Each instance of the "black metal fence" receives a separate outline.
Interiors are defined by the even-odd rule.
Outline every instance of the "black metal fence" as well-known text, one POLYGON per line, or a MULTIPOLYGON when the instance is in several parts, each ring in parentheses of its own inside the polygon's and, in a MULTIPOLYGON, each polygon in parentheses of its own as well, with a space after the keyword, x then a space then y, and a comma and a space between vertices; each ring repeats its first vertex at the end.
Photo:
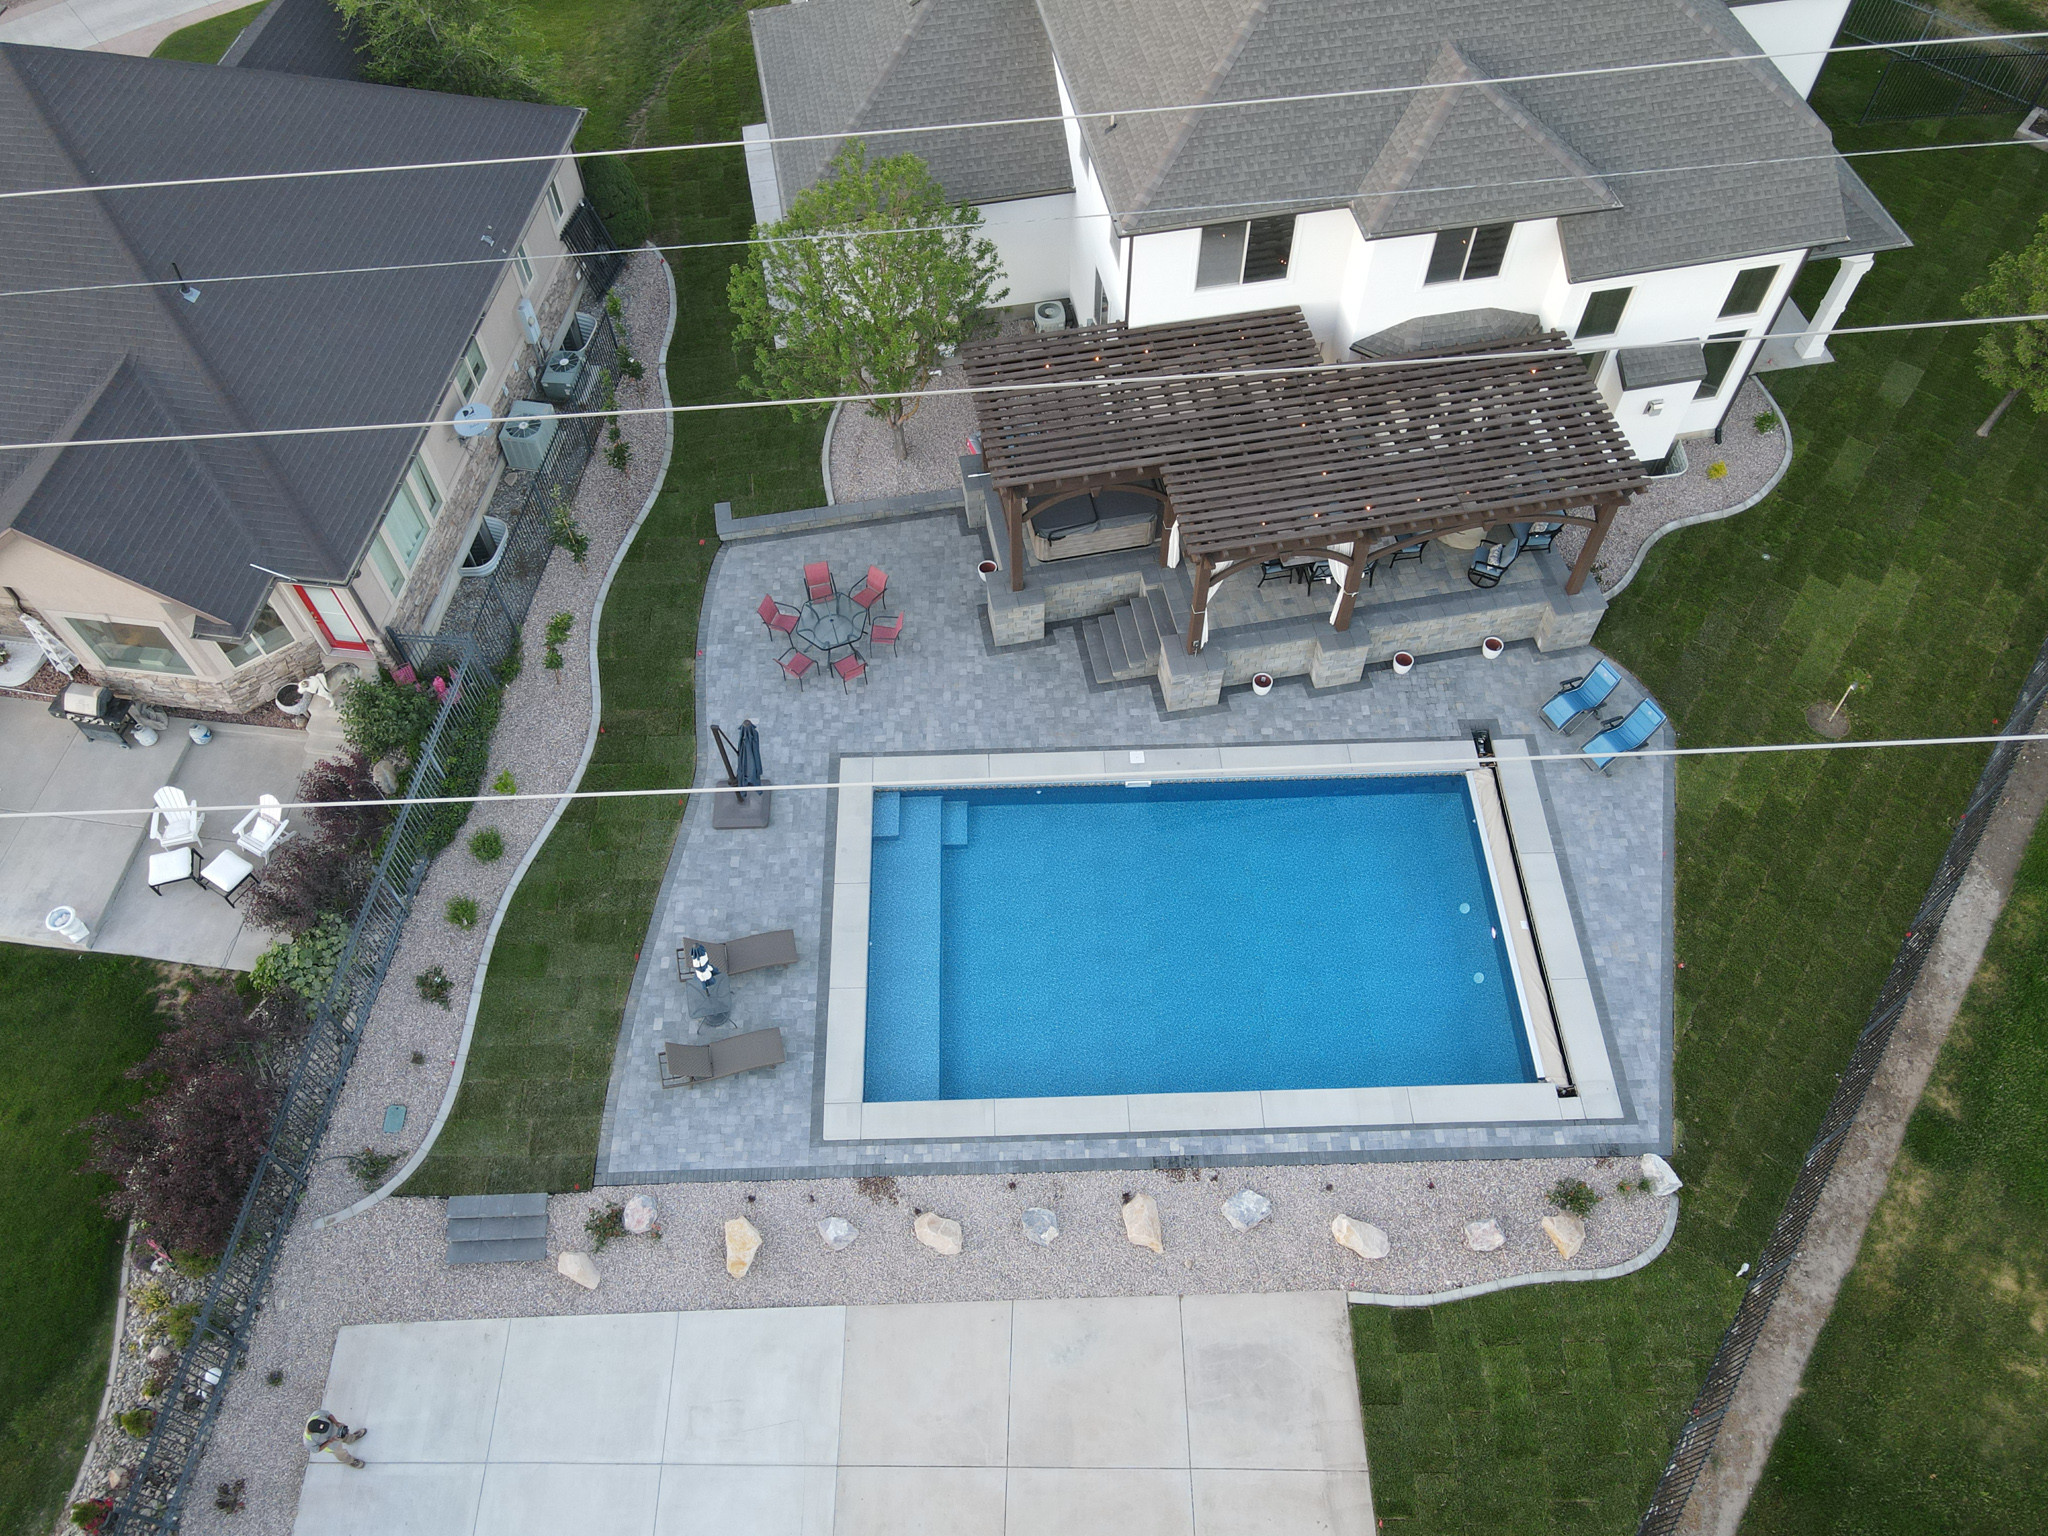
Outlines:
POLYGON ((577 253, 587 286, 599 295, 608 291, 625 259, 625 253, 617 248, 607 227, 591 202, 587 199, 581 202, 562 231, 562 238, 568 248, 577 253))
POLYGON ((2048 94, 2048 53, 2033 43, 1998 39, 1998 34, 1909 0, 1853 0, 1841 32, 1852 41, 1887 45, 1885 68, 1860 120, 1865 123, 1919 118, 2006 114, 2031 110, 2048 94))
MULTIPOLYGON (((1638 1536, 1667 1536, 1678 1529, 1698 1476, 1711 1457, 1719 1431, 1753 1349, 1767 1323, 1785 1277, 1798 1258, 1811 1219, 1833 1171, 1840 1146, 1854 1124, 1927 959, 1937 943, 1953 897, 2004 792, 2023 743, 2007 740, 1996 745, 1879 993, 1875 1007, 1859 1037, 1787 1201, 1757 1261, 1751 1283, 1719 1345, 1639 1528, 1638 1536)), ((2029 733, 2048 691, 2048 644, 2044 644, 2021 690, 2004 731, 2009 738, 2029 733)))

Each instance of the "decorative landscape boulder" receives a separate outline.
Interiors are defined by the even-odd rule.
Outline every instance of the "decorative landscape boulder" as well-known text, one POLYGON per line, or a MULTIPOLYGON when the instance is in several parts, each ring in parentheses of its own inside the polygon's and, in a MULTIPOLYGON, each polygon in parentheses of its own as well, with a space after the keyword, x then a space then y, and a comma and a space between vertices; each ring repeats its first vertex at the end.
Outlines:
POLYGON ((1582 1220, 1570 1214, 1546 1215, 1541 1222, 1541 1228, 1557 1248, 1562 1257, 1567 1260, 1573 1259, 1585 1244, 1586 1230, 1582 1220))
POLYGON ((1127 1197, 1122 1206, 1122 1218, 1128 1240, 1134 1245, 1146 1248, 1156 1254, 1163 1254, 1163 1237, 1157 1204, 1151 1195, 1141 1192, 1127 1197))
POLYGON ((583 1252, 566 1251, 558 1254, 557 1265, 558 1272, 586 1289, 595 1290, 599 1284, 599 1276, 591 1256, 583 1252))
POLYGON ((835 1216, 826 1218, 818 1224, 818 1231, 825 1246, 832 1251, 842 1251, 851 1246, 859 1233, 845 1218, 835 1216))
POLYGON ((746 1275, 763 1241, 761 1233, 746 1218, 729 1219, 724 1225, 727 1271, 732 1278, 740 1278, 746 1275))
POLYGON ((644 1195, 635 1195, 627 1200, 623 1207, 621 1220, 626 1232, 643 1236, 652 1229, 656 1218, 656 1208, 654 1202, 644 1195))
POLYGON ((1340 1214, 1331 1221, 1332 1235, 1337 1243, 1367 1260, 1383 1260, 1390 1251, 1389 1239, 1383 1230, 1372 1224, 1357 1221, 1347 1215, 1340 1214))
POLYGON ((1268 1217, 1271 1211, 1271 1203, 1267 1198, 1248 1188, 1241 1190, 1223 1202, 1222 1209, 1225 1218, 1233 1229, 1241 1233, 1249 1231, 1268 1217))
POLYGON ((1056 1214, 1052 1211, 1044 1208, 1032 1207, 1023 1212, 1022 1223, 1027 1239, 1041 1247, 1049 1247, 1059 1235, 1060 1230, 1056 1214))
POLYGON ((931 1212, 923 1212, 915 1218, 913 1229, 917 1240, 941 1255, 956 1256, 962 1251, 962 1228, 958 1222, 931 1212))
POLYGON ((176 1357, 175 1352, 167 1344, 160 1342, 153 1345, 144 1356, 144 1363, 153 1368, 169 1365, 176 1357))
POLYGON ((1506 1240, 1497 1220, 1487 1218, 1470 1222, 1465 1225, 1464 1234, 1466 1245, 1474 1252, 1489 1252, 1501 1248, 1506 1240))
POLYGON ((1658 1197, 1674 1195, 1682 1186, 1682 1181, 1665 1159, 1655 1153, 1645 1153, 1640 1160, 1643 1176, 1651 1180, 1653 1185, 1652 1193, 1658 1197))

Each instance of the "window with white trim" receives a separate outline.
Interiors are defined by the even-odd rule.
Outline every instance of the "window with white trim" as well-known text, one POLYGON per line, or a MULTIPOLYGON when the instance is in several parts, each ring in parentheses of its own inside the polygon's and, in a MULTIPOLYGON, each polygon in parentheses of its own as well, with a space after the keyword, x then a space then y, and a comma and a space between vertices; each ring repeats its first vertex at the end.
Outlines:
POLYGON ((394 601, 399 597, 441 505, 441 497, 419 456, 413 456, 368 551, 370 560, 394 601))
POLYGON ((1437 232, 1425 278, 1427 284, 1491 278, 1500 274, 1513 226, 1512 222, 1486 225, 1437 232))
POLYGON ((551 179, 546 188, 547 199, 553 221, 558 228, 563 223, 565 216, 564 202, 555 180, 551 179))
POLYGON ((488 365, 486 356, 477 337, 472 335, 458 364, 455 377, 456 389, 467 403, 482 384, 487 372, 488 365))
POLYGON ((267 602, 259 612, 246 638, 238 642, 217 642, 230 665, 238 668, 289 645, 296 638, 286 626, 274 606, 267 602))
POLYGON ((1760 310, 1780 269, 1776 266, 1743 269, 1734 280, 1729 293, 1719 313, 1720 318, 1755 314, 1760 310))
POLYGON ((1295 223, 1294 215, 1283 215, 1202 227, 1195 287, 1203 288, 1279 280, 1287 276, 1295 223))
POLYGON ((531 286, 534 276, 534 269, 523 241, 515 248, 514 261, 519 274, 522 288, 531 286))
POLYGON ((123 621, 68 618, 67 622, 90 653, 105 667, 163 674, 192 675, 193 669, 176 648, 169 635, 158 626, 123 621))

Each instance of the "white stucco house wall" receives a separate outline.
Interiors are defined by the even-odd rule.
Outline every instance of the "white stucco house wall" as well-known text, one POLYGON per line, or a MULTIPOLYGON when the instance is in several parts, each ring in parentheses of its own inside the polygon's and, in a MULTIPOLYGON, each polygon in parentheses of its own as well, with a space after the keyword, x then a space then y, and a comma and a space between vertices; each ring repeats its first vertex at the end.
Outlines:
POLYGON ((1661 461, 1677 438, 1713 432, 1774 331, 1767 366, 1827 362, 1826 340, 1876 253, 1911 243, 1842 158, 1806 101, 1848 0, 1770 0, 1731 8, 1718 0, 799 0, 751 13, 768 122, 748 130, 757 220, 773 223, 790 197, 815 181, 844 133, 879 153, 918 152, 954 197, 978 207, 1005 266, 1012 306, 1066 300, 1076 323, 1150 324, 1300 305, 1329 359, 1380 358, 1556 328, 1573 337, 1640 458, 1661 461), (1829 292, 1810 319, 1788 305, 1793 282, 1809 260, 1836 264, 1829 292), (1001 118, 1003 126, 905 132, 1001 118))

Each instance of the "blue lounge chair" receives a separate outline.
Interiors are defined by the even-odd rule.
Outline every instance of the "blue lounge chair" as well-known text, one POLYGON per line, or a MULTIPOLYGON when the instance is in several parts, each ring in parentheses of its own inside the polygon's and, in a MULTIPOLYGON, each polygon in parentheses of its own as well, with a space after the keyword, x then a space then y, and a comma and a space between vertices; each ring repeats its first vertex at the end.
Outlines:
POLYGON ((1542 716, 1553 730, 1564 733, 1582 715, 1601 708, 1621 681, 1619 671, 1610 661, 1603 659, 1587 675, 1564 681, 1554 696, 1542 707, 1542 716))
POLYGON ((1583 746, 1589 768, 1605 773, 1614 758, 1642 747, 1666 721, 1665 713, 1654 701, 1645 699, 1636 706, 1627 717, 1619 717, 1603 723, 1603 729, 1583 746))

